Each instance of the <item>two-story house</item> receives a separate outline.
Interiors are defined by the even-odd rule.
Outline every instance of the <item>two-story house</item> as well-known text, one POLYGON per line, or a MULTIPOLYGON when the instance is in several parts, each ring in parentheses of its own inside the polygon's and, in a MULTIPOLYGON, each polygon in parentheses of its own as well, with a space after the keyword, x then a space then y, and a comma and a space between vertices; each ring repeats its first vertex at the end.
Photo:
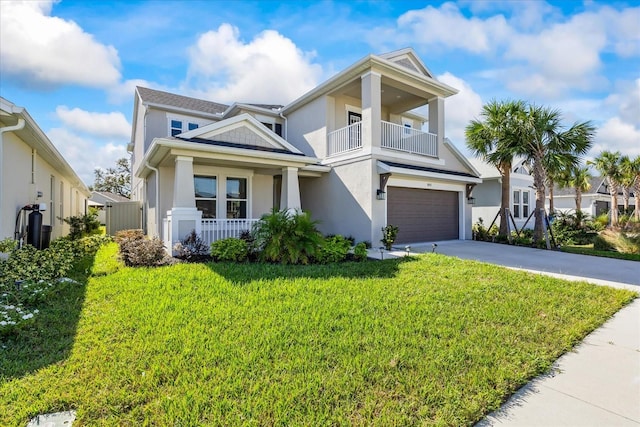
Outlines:
POLYGON ((471 206, 468 202, 473 186, 481 181, 476 170, 444 135, 444 99, 457 91, 438 81, 410 48, 388 54, 367 56, 286 106, 247 104, 225 105, 138 87, 135 96, 131 150, 133 158, 133 198, 144 202, 147 234, 161 236, 168 245, 178 241, 194 229, 208 241, 232 235, 249 228, 260 216, 274 208, 308 210, 320 223, 320 230, 326 233, 338 233, 378 244, 382 227, 390 223, 399 227, 398 243, 471 238, 471 206), (427 105, 427 117, 416 114, 414 110, 427 105))

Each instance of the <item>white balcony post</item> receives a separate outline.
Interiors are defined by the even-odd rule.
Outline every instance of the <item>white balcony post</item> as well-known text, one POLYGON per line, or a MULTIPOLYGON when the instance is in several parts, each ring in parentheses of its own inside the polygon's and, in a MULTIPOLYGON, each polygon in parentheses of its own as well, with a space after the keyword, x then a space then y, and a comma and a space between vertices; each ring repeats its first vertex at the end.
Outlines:
POLYGON ((167 248, 171 251, 174 244, 178 242, 186 236, 194 229, 199 236, 202 229, 202 212, 196 209, 195 200, 195 191, 193 171, 193 158, 185 156, 177 156, 175 160, 175 165, 173 205, 170 212, 171 220, 170 224, 171 228, 171 248, 167 248))
POLYGON ((438 97, 431 100, 428 105, 429 107, 429 132, 437 135, 437 146, 441 147, 444 141, 444 125, 445 121, 444 102, 444 98, 438 97))
POLYGON ((282 170, 281 204, 281 209, 293 210, 297 210, 301 209, 298 175, 298 168, 292 167, 284 167, 282 170))
POLYGON ((375 72, 371 71, 361 77, 362 118, 362 142, 364 147, 380 147, 381 133, 381 75, 375 72))

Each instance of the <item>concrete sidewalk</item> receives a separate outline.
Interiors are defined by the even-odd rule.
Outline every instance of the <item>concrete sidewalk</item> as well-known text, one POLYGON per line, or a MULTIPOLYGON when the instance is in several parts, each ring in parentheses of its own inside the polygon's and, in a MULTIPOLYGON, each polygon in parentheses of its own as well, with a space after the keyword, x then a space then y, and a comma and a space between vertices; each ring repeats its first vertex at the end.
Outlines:
MULTIPOLYGON (((477 424, 482 427, 495 426, 640 426, 640 299, 636 299, 590 335, 572 351, 557 360, 551 372, 535 379, 518 391, 499 409, 477 424)), ((411 252, 436 252, 465 259, 472 259, 570 280, 581 280, 597 284, 640 291, 640 262, 627 261, 473 241, 449 241, 445 242, 426 243, 411 245, 411 252)), ((396 250, 385 253, 385 257, 397 257, 406 255, 403 245, 396 250)), ((379 251, 371 251, 370 256, 380 258, 379 251)))

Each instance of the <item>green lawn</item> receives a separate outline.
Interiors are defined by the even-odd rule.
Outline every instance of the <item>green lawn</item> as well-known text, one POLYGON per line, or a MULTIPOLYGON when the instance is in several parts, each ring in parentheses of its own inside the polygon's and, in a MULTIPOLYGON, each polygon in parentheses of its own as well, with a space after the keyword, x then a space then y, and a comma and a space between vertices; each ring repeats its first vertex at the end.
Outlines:
POLYGON ((635 261, 640 261, 640 254, 636 254, 622 253, 614 251, 609 251, 595 250, 592 243, 588 245, 572 245, 564 246, 560 249, 564 252, 575 253, 577 254, 588 255, 626 260, 635 261))
POLYGON ((115 248, 113 244, 99 251, 87 286, 63 287, 31 327, 0 346, 0 425, 21 426, 38 413, 77 409, 78 425, 412 425, 471 425, 495 408, 520 386, 549 368, 552 362, 634 297, 632 292, 554 279, 434 254, 412 258, 321 266, 291 266, 244 264, 178 265, 153 269, 125 268, 114 262, 115 248), (56 304, 68 304, 69 316, 54 313, 56 304))

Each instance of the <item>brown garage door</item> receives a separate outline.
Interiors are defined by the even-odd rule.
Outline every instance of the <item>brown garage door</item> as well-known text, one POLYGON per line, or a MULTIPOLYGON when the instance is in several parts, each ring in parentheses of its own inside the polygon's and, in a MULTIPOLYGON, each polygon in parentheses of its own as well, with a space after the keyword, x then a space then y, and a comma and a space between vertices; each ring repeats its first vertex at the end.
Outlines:
POLYGON ((387 187, 387 223, 398 226, 399 230, 396 243, 422 242, 457 239, 459 238, 459 213, 458 192, 393 187, 387 187))

